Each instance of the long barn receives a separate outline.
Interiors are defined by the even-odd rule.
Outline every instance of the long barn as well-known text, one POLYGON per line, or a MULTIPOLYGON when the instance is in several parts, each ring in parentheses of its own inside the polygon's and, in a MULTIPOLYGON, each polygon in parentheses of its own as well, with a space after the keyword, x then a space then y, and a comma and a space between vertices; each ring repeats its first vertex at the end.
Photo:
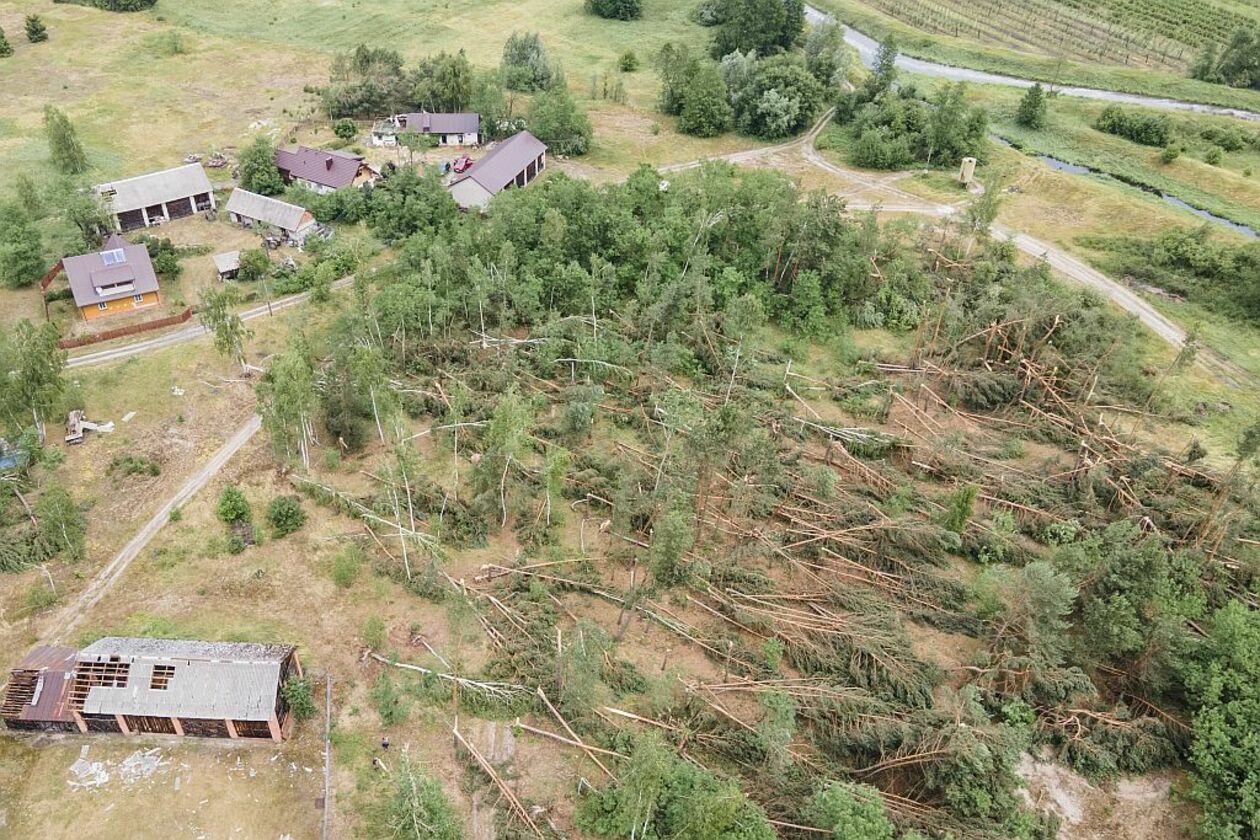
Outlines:
POLYGON ((190 164, 114 182, 97 185, 94 189, 102 198, 112 216, 115 232, 126 232, 216 209, 216 203, 208 176, 200 164, 190 164))
POLYGON ((282 740, 290 733, 292 716, 280 688, 288 678, 301 675, 301 666, 294 646, 109 637, 99 640, 79 651, 62 647, 36 647, 12 671, 0 702, 0 718, 9 729, 24 731, 54 731, 134 734, 151 733, 187 736, 282 740))

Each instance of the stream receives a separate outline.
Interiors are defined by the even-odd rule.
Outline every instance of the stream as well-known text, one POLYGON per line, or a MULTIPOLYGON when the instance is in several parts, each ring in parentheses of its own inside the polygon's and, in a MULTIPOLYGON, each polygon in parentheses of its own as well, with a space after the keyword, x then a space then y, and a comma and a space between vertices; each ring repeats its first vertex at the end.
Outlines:
MULTIPOLYGON (((1033 156, 1053 170, 1074 175, 1094 175, 1140 189, 1145 192, 1158 196, 1165 202, 1180 209, 1187 211, 1207 221, 1224 227, 1251 239, 1260 239, 1260 233, 1251 227, 1217 215, 1191 204, 1176 196, 1142 183, 1137 182, 1085 165, 1070 162, 1045 154, 1032 152, 1033 156)), ((989 138, 1003 146, 1025 151, 1004 138, 991 133, 989 138)))
MULTIPOLYGON (((1172 99, 1081 87, 1056 87, 1057 92, 1064 95, 1104 101, 1238 118, 1253 121, 1260 121, 1260 113, 1250 111, 1172 99)), ((908 72, 949 80, 1027 88, 1033 85, 1034 81, 967 68, 955 67, 899 54, 895 66, 908 72)), ((873 67, 880 45, 878 41, 848 26, 843 24, 844 40, 855 48, 864 64, 873 67)), ((806 3, 805 8, 806 19, 811 23, 835 22, 834 16, 806 3)))

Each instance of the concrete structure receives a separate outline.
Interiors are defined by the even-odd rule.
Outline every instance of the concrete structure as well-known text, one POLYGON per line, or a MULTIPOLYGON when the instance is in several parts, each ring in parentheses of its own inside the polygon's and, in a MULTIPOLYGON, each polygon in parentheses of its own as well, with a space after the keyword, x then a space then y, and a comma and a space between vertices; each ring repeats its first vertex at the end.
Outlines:
POLYGON ((101 639, 80 651, 58 647, 36 647, 10 672, 8 685, 0 702, 0 717, 9 729, 33 731, 69 731, 132 734, 147 733, 213 737, 281 740, 291 732, 291 715, 279 687, 291 676, 301 676, 301 666, 293 646, 110 637, 101 639))
POLYGON ((225 208, 233 222, 251 228, 271 229, 283 234, 289 243, 301 247, 310 233, 316 228, 316 221, 310 212, 301 207, 242 189, 237 187, 230 195, 225 208))
POLYGON ((523 131, 501 142, 470 169, 451 182, 448 190, 462 209, 475 208, 484 210, 495 195, 506 189, 525 186, 540 174, 546 167, 546 145, 527 131, 523 131))
POLYGON ((184 166, 114 182, 97 185, 94 190, 103 200, 112 216, 115 232, 125 232, 215 209, 216 203, 208 177, 200 164, 189 164, 184 166))
POLYGON ((472 146, 480 143, 480 115, 475 113, 435 113, 422 112, 395 115, 379 123, 372 130, 372 144, 378 146, 394 146, 398 144, 398 135, 412 132, 436 136, 439 145, 472 146))
POLYGON ((286 182, 299 184, 322 194, 346 187, 373 183, 379 176, 379 172, 367 164, 363 156, 335 150, 321 150, 299 145, 295 150, 279 149, 276 153, 276 164, 286 182))
POLYGON ((126 243, 117 233, 108 239, 100 252, 64 258, 62 263, 75 303, 86 321, 157 305, 160 301, 158 281, 146 246, 126 243))

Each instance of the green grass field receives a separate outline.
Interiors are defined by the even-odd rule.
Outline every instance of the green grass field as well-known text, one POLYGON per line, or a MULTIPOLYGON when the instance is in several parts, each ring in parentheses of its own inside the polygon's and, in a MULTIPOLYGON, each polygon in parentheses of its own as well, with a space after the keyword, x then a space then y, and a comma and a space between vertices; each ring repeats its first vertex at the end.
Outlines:
POLYGON ((1260 165, 1260 151, 1252 147, 1225 153, 1219 165, 1209 165, 1203 158, 1212 144, 1200 137, 1200 131, 1210 128, 1232 128, 1254 137, 1255 128, 1231 118, 1170 114, 1179 142, 1186 144, 1186 152, 1170 165, 1160 162, 1161 149, 1143 146, 1092 128, 1106 104, 1070 97, 1056 97, 1050 101, 1046 128, 1029 130, 1015 123, 1015 114, 1022 92, 995 86, 970 86, 969 97, 989 110, 992 130, 1027 151, 1048 155, 1073 163, 1085 165, 1171 194, 1215 214, 1260 229, 1260 165))

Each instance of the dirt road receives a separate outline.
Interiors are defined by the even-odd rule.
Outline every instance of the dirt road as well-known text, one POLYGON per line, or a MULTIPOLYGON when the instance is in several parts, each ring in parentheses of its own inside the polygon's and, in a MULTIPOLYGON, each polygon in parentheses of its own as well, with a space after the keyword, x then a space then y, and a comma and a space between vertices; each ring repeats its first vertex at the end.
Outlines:
POLYGON ((169 521, 171 511, 189 500, 205 486, 240 449, 246 445, 261 428, 261 419, 256 415, 247 420, 182 487, 158 509, 154 515, 96 576, 74 601, 64 609, 51 630, 46 635, 49 642, 65 642, 80 623, 86 611, 97 604, 118 581, 141 551, 169 521))

